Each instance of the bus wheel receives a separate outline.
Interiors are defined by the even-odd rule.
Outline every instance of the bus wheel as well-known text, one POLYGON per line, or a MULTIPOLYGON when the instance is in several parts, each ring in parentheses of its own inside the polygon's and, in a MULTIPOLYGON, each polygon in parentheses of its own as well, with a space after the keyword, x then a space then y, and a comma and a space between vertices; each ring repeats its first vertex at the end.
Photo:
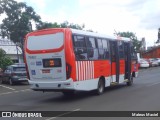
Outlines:
POLYGON ((71 97, 75 95, 75 91, 64 91, 62 92, 64 96, 69 97, 71 97))
POLYGON ((131 86, 133 83, 133 79, 132 74, 131 76, 128 82, 127 81, 127 86, 131 86))
POLYGON ((99 95, 103 94, 105 87, 105 86, 104 82, 101 78, 98 83, 98 86, 96 91, 97 95, 99 95))

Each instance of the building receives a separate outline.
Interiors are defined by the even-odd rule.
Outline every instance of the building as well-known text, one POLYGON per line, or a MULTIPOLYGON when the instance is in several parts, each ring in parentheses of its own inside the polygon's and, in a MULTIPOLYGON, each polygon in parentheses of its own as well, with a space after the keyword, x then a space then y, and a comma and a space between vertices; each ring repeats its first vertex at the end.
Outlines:
POLYGON ((22 51, 20 47, 19 47, 11 41, 6 39, 0 39, 0 48, 1 48, 6 52, 7 56, 11 58, 14 63, 22 63, 23 62, 22 51))
POLYGON ((142 38, 141 42, 141 46, 140 50, 143 51, 147 50, 146 49, 146 42, 145 38, 142 38))
POLYGON ((160 58, 160 45, 159 46, 149 47, 151 48, 141 54, 142 58, 160 58))

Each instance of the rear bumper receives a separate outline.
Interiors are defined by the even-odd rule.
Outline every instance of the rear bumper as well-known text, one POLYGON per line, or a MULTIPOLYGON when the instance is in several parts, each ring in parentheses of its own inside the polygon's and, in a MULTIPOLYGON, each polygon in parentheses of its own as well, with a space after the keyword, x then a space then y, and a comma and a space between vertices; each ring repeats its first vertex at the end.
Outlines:
POLYGON ((23 82, 28 81, 28 79, 24 77, 23 78, 19 77, 13 77, 11 78, 13 82, 23 82))
POLYGON ((31 89, 37 91, 61 91, 70 90, 74 90, 74 83, 72 79, 71 78, 65 81, 61 81, 47 82, 42 82, 38 81, 40 82, 29 80, 29 84, 31 85, 31 89))
POLYGON ((143 68, 148 68, 149 66, 149 64, 140 64, 140 67, 143 68))
POLYGON ((150 65, 154 67, 156 66, 159 66, 159 64, 155 64, 157 63, 150 65))

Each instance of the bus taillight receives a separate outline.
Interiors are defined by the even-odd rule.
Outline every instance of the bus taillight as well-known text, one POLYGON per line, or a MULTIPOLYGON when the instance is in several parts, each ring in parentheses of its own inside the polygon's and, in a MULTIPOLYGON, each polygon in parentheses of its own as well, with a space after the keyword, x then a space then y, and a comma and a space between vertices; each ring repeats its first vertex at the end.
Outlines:
POLYGON ((68 80, 71 76, 71 67, 67 62, 66 64, 66 77, 68 80))

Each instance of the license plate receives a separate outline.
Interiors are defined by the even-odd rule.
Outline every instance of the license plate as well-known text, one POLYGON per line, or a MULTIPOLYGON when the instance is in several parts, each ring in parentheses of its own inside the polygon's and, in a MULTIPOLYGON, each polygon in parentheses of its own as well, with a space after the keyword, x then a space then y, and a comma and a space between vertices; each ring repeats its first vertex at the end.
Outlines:
POLYGON ((43 74, 50 73, 50 69, 43 69, 42 72, 43 74))
POLYGON ((27 80, 27 78, 20 78, 17 80, 27 80))

